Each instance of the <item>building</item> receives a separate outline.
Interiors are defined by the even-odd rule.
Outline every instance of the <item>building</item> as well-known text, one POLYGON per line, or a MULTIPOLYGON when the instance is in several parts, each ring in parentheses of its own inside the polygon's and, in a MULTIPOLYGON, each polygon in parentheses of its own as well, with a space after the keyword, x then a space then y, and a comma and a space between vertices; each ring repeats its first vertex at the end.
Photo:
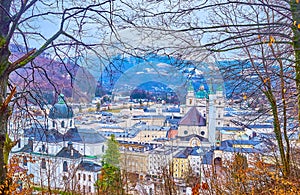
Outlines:
POLYGON ((175 153, 178 152, 178 148, 177 147, 167 146, 163 146, 156 148, 148 153, 148 174, 152 176, 160 176, 163 174, 163 170, 166 169, 168 169, 172 162, 173 156, 175 156, 175 153))
POLYGON ((185 115, 181 119, 178 124, 178 137, 181 137, 193 135, 197 135, 202 137, 208 139, 208 143, 213 146, 217 143, 216 134, 216 127, 223 127, 225 102, 221 85, 214 93, 213 91, 207 92, 204 87, 205 86, 200 86, 199 90, 195 92, 193 85, 190 83, 186 97, 186 105, 181 107, 182 111, 185 115))
POLYGON ((87 129, 77 128, 75 125, 74 116, 72 108, 66 104, 63 95, 60 95, 56 104, 51 108, 48 116, 46 119, 44 124, 37 125, 35 124, 28 128, 23 129, 20 139, 20 143, 12 149, 11 156, 16 156, 22 159, 20 166, 28 170, 28 174, 34 174, 34 184, 43 187, 48 187, 65 191, 76 190, 80 189, 80 190, 91 194, 95 192, 94 182, 96 181, 97 175, 100 171, 100 167, 101 158, 107 148, 106 143, 106 138, 93 129, 87 129), (87 179, 79 178, 77 172, 81 174, 86 175, 87 179), (91 167, 87 168, 86 164, 92 165, 91 167))

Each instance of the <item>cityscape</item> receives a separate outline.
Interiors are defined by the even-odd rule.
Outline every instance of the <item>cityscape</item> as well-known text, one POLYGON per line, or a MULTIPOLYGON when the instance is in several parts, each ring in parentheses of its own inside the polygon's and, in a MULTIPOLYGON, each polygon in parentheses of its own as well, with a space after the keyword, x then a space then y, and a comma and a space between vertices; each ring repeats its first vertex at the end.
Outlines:
POLYGON ((0 194, 27 195, 31 194, 90 195, 262 195, 300 195, 300 111, 300 0, 242 0, 238 1, 224 0, 94 0, 76 1, 72 0, 0 0, 0 194))
MULTIPOLYGON (((168 104, 160 98, 155 102, 144 101, 112 102, 104 104, 101 98, 96 98, 88 105, 70 105, 63 94, 59 94, 54 105, 49 105, 45 110, 46 116, 37 110, 33 112, 42 114, 35 116, 34 123, 30 120, 21 128, 14 120, 10 124, 11 137, 18 136, 18 143, 11 151, 11 157, 21 159, 19 165, 22 169, 26 169, 28 174, 34 175, 33 184, 47 188, 79 192, 85 194, 97 194, 97 188, 95 184, 101 174, 102 158, 108 148, 107 141, 113 136, 117 141, 120 153, 118 167, 135 179, 128 180, 128 194, 158 194, 162 187, 158 183, 163 184, 164 172, 169 169, 177 194, 192 194, 192 186, 185 182, 187 177, 195 177, 194 181, 206 186, 210 178, 209 173, 226 162, 231 160, 236 153, 243 155, 247 158, 249 164, 257 158, 263 158, 265 162, 276 165, 274 145, 276 144, 271 117, 249 124, 241 122, 240 116, 247 117, 255 117, 252 112, 245 111, 240 105, 230 105, 224 94, 223 87, 219 86, 216 90, 206 90, 202 84, 197 90, 190 81, 187 85, 187 91, 184 104, 177 105, 173 104, 168 104)), ((289 139, 296 144, 298 139, 298 131, 289 131, 289 139)))

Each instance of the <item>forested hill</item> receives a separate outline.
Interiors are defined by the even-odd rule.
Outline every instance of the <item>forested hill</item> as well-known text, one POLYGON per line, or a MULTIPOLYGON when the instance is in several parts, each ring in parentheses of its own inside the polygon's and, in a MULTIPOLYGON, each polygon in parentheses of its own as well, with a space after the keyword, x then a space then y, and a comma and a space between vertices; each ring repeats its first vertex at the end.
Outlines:
MULTIPOLYGON (((85 70, 77 64, 73 63, 69 61, 64 62, 60 62, 52 58, 50 54, 46 53, 42 53, 41 55, 36 58, 33 62, 28 64, 24 67, 17 70, 10 75, 10 81, 12 85, 17 86, 17 92, 23 92, 28 91, 35 96, 44 99, 45 103, 53 103, 55 100, 55 93, 63 93, 67 98, 72 97, 78 100, 79 97, 81 97, 83 101, 90 99, 89 94, 86 93, 82 87, 77 86, 76 75, 79 71, 84 72, 87 78, 93 77, 85 70)), ((10 45, 11 53, 11 61, 14 61, 19 58, 27 52, 24 47, 16 45, 10 45)))

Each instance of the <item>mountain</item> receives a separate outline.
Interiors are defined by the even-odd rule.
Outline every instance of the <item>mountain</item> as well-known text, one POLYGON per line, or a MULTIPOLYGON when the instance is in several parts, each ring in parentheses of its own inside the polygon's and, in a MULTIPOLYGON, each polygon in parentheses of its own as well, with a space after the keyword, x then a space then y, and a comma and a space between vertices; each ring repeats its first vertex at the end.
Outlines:
MULTIPOLYGON (((80 73, 86 77, 81 79, 86 83, 89 81, 94 79, 88 71, 76 64, 69 62, 60 62, 52 58, 50 54, 46 53, 42 53, 41 55, 35 58, 33 62, 28 64, 12 73, 9 78, 12 85, 17 87, 17 93, 31 93, 29 100, 32 103, 36 103, 36 98, 40 100, 46 104, 49 103, 53 103, 56 101, 56 97, 55 93, 62 93, 68 98, 72 97, 76 101, 89 101, 94 94, 95 90, 91 91, 87 91, 91 88, 82 85, 82 81, 78 82, 78 74, 80 73)), ((12 54, 11 57, 11 61, 15 61, 25 54, 25 48, 21 46, 15 45, 10 46, 12 54)), ((95 80, 93 84, 94 87, 95 80)))

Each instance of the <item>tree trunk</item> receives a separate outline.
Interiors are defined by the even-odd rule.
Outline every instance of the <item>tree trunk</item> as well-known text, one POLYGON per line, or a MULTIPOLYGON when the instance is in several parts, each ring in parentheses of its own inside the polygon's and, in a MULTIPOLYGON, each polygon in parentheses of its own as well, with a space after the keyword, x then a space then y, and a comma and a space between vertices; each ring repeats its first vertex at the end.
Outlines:
POLYGON ((265 93, 269 101, 271 106, 272 112, 274 119, 273 123, 274 127, 274 131, 276 138, 280 154, 281 163, 283 167, 282 174, 286 177, 289 175, 290 171, 290 166, 289 161, 287 158, 287 157, 282 137, 280 124, 281 124, 278 116, 278 110, 275 98, 273 95, 271 90, 267 91, 265 93))
POLYGON ((1 7, 0 12, 0 184, 5 180, 6 176, 6 169, 4 159, 4 144, 7 131, 7 122, 9 115, 9 111, 7 105, 4 105, 5 99, 6 99, 8 82, 9 72, 7 72, 7 68, 9 67, 10 63, 8 59, 9 59, 10 53, 8 46, 10 41, 6 39, 8 34, 11 22, 10 16, 8 14, 11 6, 12 0, 7 0, 5 1, 1 1, 0 4, 1 7))
POLYGON ((3 76, 2 74, 2 77, 0 79, 0 109, 1 107, 0 116, 0 183, 1 183, 5 180, 6 176, 6 170, 4 158, 4 147, 5 139, 7 131, 7 127, 9 114, 9 111, 7 107, 5 108, 4 102, 5 100, 7 89, 8 76, 3 76))
POLYGON ((291 0, 290 3, 290 8, 292 13, 292 17, 294 22, 294 26, 292 27, 294 36, 293 39, 293 45, 295 53, 295 68, 296 78, 297 95, 298 113, 298 121, 300 121, 300 114, 299 110, 300 106, 300 10, 300 3, 297 3, 296 0, 291 0))

